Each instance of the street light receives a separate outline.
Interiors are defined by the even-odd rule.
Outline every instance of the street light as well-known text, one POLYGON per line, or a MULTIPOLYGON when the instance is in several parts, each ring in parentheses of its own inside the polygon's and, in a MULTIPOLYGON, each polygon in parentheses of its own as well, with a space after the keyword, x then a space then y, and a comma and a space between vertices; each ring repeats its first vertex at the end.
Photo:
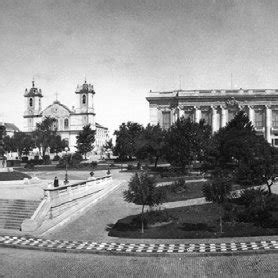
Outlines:
POLYGON ((65 184, 69 183, 68 178, 68 172, 67 174, 68 167, 67 169, 68 165, 68 154, 67 156, 69 148, 67 147, 65 147, 66 156, 65 154, 66 165, 64 166, 66 166, 66 170, 64 184, 67 185, 65 184))

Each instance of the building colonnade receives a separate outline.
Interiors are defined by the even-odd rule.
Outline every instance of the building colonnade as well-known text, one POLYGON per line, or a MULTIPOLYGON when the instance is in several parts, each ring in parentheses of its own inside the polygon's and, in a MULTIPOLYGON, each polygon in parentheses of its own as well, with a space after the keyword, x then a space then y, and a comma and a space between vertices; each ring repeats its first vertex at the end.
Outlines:
POLYGON ((271 133, 277 129, 278 134, 278 107, 272 107, 269 105, 239 105, 235 106, 217 105, 211 105, 209 106, 183 106, 172 109, 169 111, 168 109, 163 111, 163 108, 161 113, 168 113, 169 119, 165 125, 164 121, 165 117, 162 116, 162 127, 167 128, 169 127, 169 124, 173 124, 177 119, 182 117, 189 118, 194 122, 198 122, 203 118, 212 128, 212 132, 216 132, 220 128, 225 127, 228 122, 235 116, 238 111, 243 110, 246 112, 256 131, 265 136, 266 140, 271 144, 271 133))

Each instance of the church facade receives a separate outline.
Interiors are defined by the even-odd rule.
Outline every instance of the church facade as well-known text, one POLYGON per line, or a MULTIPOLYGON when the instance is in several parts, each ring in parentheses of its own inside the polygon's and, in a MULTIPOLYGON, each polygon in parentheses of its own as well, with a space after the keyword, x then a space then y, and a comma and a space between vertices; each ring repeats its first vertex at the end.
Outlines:
POLYGON ((83 128, 86 125, 90 124, 92 129, 96 130, 95 141, 98 143, 94 150, 98 153, 109 138, 108 129, 96 123, 95 120, 94 97, 95 93, 93 85, 89 84, 85 81, 83 85, 77 87, 75 91, 76 100, 75 107, 69 108, 57 100, 55 101, 44 109, 42 109, 42 99, 43 97, 42 90, 36 87, 33 80, 31 89, 26 89, 24 94, 25 102, 25 111, 23 116, 25 120, 24 132, 33 132, 36 128, 36 124, 41 122, 44 118, 49 117, 55 118, 54 128, 56 128, 58 133, 62 139, 67 140, 70 150, 75 150, 76 142, 76 137, 83 128), (101 138, 97 137, 101 134, 101 138))
POLYGON ((149 92, 149 96, 146 98, 149 103, 150 123, 154 125, 158 124, 165 129, 169 128, 179 117, 189 118, 193 121, 198 122, 203 119, 212 127, 212 131, 215 132, 220 128, 225 126, 236 114, 240 110, 244 110, 248 115, 257 133, 264 136, 267 141, 271 144, 278 147, 278 90, 258 89, 250 89, 246 90, 240 89, 238 90, 181 90, 162 92, 149 92))

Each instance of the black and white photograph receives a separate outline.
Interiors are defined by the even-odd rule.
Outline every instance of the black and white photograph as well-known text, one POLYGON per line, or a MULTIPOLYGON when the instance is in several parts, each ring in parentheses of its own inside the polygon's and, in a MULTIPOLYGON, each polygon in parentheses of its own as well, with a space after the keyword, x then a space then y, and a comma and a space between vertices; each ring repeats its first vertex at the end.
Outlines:
POLYGON ((118 278, 145 277, 278 277, 278 0, 0 0, 0 278, 75 277, 118 278))

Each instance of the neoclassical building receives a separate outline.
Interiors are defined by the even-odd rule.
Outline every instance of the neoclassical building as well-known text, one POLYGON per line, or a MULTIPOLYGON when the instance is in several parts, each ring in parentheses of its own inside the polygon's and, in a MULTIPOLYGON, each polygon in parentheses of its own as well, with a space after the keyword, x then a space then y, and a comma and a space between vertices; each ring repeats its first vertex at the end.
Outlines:
POLYGON ((26 89, 24 94, 25 102, 25 110, 24 115, 25 123, 24 132, 31 132, 35 130, 36 124, 41 122, 44 118, 49 116, 56 119, 54 126, 61 137, 67 141, 70 149, 73 150, 76 143, 76 137, 86 124, 91 124, 91 129, 96 130, 95 142, 97 142, 95 151, 98 151, 105 143, 109 138, 108 130, 107 128, 95 123, 94 97, 95 93, 93 85, 89 84, 85 81, 83 85, 77 87, 75 91, 76 101, 75 105, 71 109, 57 100, 55 101, 44 109, 42 109, 42 99, 43 97, 42 90, 37 88, 33 80, 31 89, 26 89))
POLYGON ((169 128, 171 124, 175 122, 177 118, 183 116, 189 118, 193 121, 198 122, 203 119, 211 126, 213 132, 226 125, 235 115, 240 110, 245 110, 253 124, 257 133, 264 136, 269 143, 278 147, 278 90, 264 89, 240 89, 238 90, 180 90, 164 92, 156 92, 150 91, 148 97, 146 98, 149 103, 150 123, 154 125, 159 124, 164 128, 169 128))

